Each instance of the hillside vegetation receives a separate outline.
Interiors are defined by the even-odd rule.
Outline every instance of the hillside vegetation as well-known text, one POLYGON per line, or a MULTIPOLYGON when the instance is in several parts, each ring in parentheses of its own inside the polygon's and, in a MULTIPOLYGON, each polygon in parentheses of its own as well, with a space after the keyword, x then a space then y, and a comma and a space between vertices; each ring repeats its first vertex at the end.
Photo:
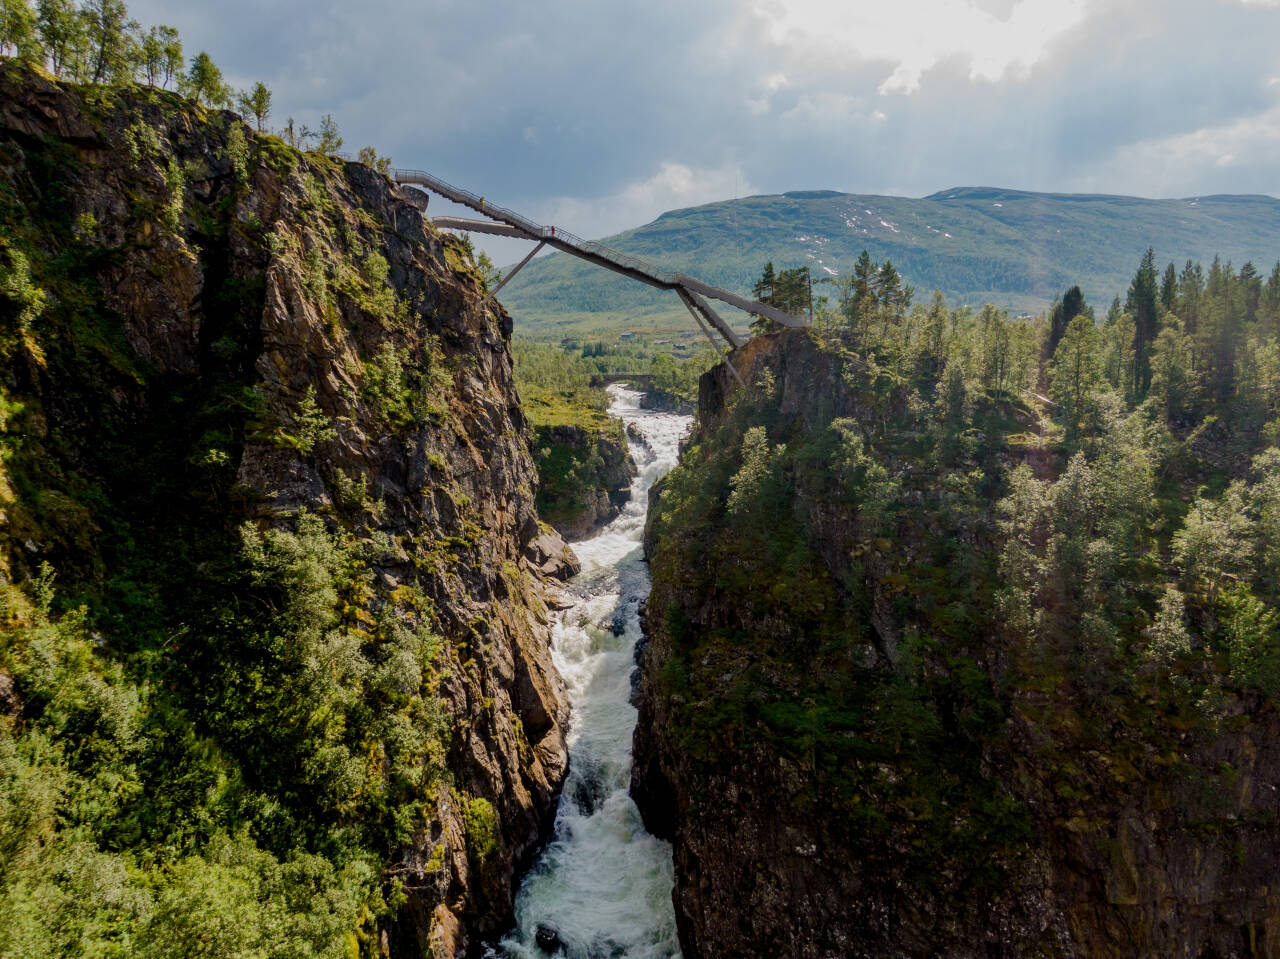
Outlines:
MULTIPOLYGON (((815 296, 836 296, 818 280, 849 272, 864 248, 877 260, 893 260, 907 282, 923 295, 939 289, 955 304, 995 305, 1036 314, 1066 287, 1077 283, 1091 301, 1104 304, 1125 291, 1129 280, 1124 264, 1133 263, 1151 246, 1163 262, 1210 261, 1216 254, 1238 266, 1249 260, 1268 273, 1280 248, 1280 201, 1267 196, 1226 196, 1157 200, 1117 196, 1042 194, 986 188, 960 188, 917 199, 816 191, 752 197, 669 212, 651 223, 604 240, 609 246, 744 294, 749 292, 762 264, 770 260, 781 269, 811 266, 815 296)), ((559 253, 533 261, 502 292, 521 334, 550 338, 614 334, 624 330, 691 329, 694 324, 673 294, 654 290, 559 253)), ((726 318, 745 328, 746 318, 726 308, 726 318)))
POLYGON ((373 168, 300 151, 182 95, 139 84, 70 84, 14 60, 0 60, 0 874, 0 957, 453 956, 509 924, 515 875, 545 833, 565 766, 566 701, 550 658, 540 578, 525 554, 538 529, 526 425, 512 379, 508 318, 483 305, 483 280, 457 237, 443 237, 373 168))
POLYGON ((1268 895, 1280 846, 1276 697, 1280 692, 1280 283, 1215 264, 1161 277, 1149 255, 1129 282, 1125 301, 1096 321, 1073 290, 1040 322, 1015 321, 999 311, 951 309, 939 298, 911 310, 867 288, 839 303, 839 326, 759 336, 733 357, 750 386, 742 389, 722 367, 703 378, 698 431, 651 506, 647 542, 653 573, 634 785, 650 827, 673 839, 684 955, 1017 956, 1249 955, 1276 934, 1268 895))

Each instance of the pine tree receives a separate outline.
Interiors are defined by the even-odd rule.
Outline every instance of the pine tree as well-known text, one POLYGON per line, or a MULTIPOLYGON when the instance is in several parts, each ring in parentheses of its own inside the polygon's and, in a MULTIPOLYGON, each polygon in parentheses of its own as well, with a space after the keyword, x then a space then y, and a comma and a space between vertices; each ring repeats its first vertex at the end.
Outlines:
POLYGON ((1160 294, 1160 302, 1165 312, 1174 312, 1177 304, 1178 286, 1178 277, 1174 264, 1170 261, 1163 275, 1160 294))
POLYGON ((1151 365, 1150 358, 1151 346, 1158 331, 1157 296, 1157 275, 1152 247, 1148 249, 1129 288, 1126 309, 1133 318, 1135 327, 1134 334, 1135 379, 1134 394, 1140 398, 1146 395, 1151 383, 1151 365))
POLYGON ((774 264, 770 260, 765 266, 760 277, 752 287, 753 296, 759 302, 768 303, 773 294, 776 278, 774 264))
POLYGON ((863 250, 855 263, 852 275, 846 282, 845 294, 842 298, 841 307, 849 328, 856 333, 864 332, 870 322, 877 303, 875 292, 875 282, 878 271, 878 265, 872 261, 868 252, 863 250))
POLYGON ((1263 336, 1274 336, 1280 339, 1280 262, 1278 262, 1264 285, 1259 305, 1258 319, 1263 329, 1263 336))
MULTIPOLYGON (((753 285, 752 292, 754 299, 759 302, 771 305, 777 284, 777 276, 773 262, 769 261, 765 266, 761 275, 753 285)), ((755 334, 771 332, 776 326, 775 322, 757 314, 752 314, 751 331, 755 334)))
POLYGON ((1051 358, 1072 320, 1086 311, 1087 307, 1080 287, 1077 285, 1070 288, 1060 300, 1055 301, 1050 310, 1048 337, 1045 354, 1051 358))
POLYGON ((1238 287, 1241 303, 1242 320, 1247 325, 1252 325, 1256 320, 1263 290, 1263 281, 1255 266, 1249 260, 1242 266, 1238 278, 1238 287))

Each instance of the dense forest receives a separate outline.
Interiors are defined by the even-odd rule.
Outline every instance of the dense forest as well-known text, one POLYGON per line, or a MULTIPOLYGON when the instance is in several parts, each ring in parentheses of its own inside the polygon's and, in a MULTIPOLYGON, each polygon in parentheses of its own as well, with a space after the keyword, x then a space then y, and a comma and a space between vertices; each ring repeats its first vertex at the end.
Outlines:
POLYGON ((1234 950, 1238 927, 1193 925, 1196 897, 1256 918, 1275 844, 1268 741, 1280 670, 1280 269, 1264 280, 1250 263, 1158 267, 1149 251, 1123 299, 1095 311, 1074 287, 1032 323, 993 309, 950 308, 939 294, 916 305, 888 262, 851 270, 817 328, 761 336, 732 357, 752 385, 738 391, 723 370, 704 380, 699 429, 652 507, 648 540, 654 575, 644 702, 637 741, 637 786, 652 827, 676 840, 677 904, 704 953, 747 954, 786 937, 797 955, 859 943, 850 954, 973 955, 973 942, 1016 943, 1015 954, 1056 955, 1053 936, 1070 936, 1086 954, 1171 954, 1199 935, 1234 950), (734 854, 744 833, 759 841, 748 863, 734 854), (1053 862, 1055 887, 1036 872, 1035 862, 1053 862), (795 889, 782 910, 768 889, 795 889))

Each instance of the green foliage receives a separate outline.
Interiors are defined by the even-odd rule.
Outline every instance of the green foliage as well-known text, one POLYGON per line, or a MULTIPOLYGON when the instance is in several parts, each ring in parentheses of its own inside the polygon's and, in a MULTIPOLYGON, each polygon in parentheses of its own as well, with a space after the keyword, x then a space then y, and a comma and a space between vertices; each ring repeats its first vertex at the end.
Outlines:
POLYGON ((299 449, 306 454, 312 452, 317 444, 333 439, 337 434, 331 419, 321 410, 316 401, 314 386, 309 385, 304 392, 294 416, 294 424, 299 442, 299 449))
POLYGON ((169 192, 169 197, 162 210, 162 220, 172 230, 176 232, 181 229, 181 223, 185 202, 186 176, 182 166, 176 157, 171 156, 166 166, 164 175, 166 186, 169 192))
POLYGON ((405 347, 398 347, 388 341, 382 343, 375 354, 364 362, 360 380, 360 399, 370 405, 378 416, 391 426, 402 427, 419 425, 445 412, 444 394, 452 387, 453 376, 445 366, 437 344, 428 337, 422 359, 414 359, 405 347))
POLYGON ((184 61, 181 41, 178 31, 170 26, 161 25, 151 27, 141 41, 141 56, 143 76, 147 84, 166 88, 180 73, 184 61))
POLYGON ((45 310, 47 298, 43 290, 33 283, 29 262, 23 251, 7 248, 0 240, 0 302, 6 307, 0 317, 0 355, 9 360, 18 347, 24 348, 39 361, 44 354, 33 334, 33 324, 45 310))
POLYGON ((137 23, 128 20, 127 8, 123 0, 84 0, 79 15, 84 24, 88 48, 86 76, 91 82, 99 84, 117 82, 132 79, 138 59, 137 23))
POLYGON ((1211 603, 1217 599, 1219 593, 1228 582, 1239 578, 1247 570, 1253 549, 1252 524, 1245 508, 1243 487, 1236 484, 1220 499, 1199 498, 1193 504, 1182 527, 1174 535, 1172 541, 1172 559, 1191 584, 1203 589, 1211 603))
POLYGON ((242 185, 246 183, 248 179, 250 152, 243 132, 239 124, 232 124, 227 135, 227 155, 231 162, 234 176, 237 182, 242 185))
POLYGON ((36 28, 36 16, 26 0, 0 0, 0 56, 15 56, 31 60, 40 58, 43 52, 40 48, 36 28))
POLYGON ((729 481, 730 491, 726 504, 730 514, 743 515, 759 515, 762 495, 765 491, 766 485, 773 477, 775 464, 786 454, 785 446, 774 449, 770 448, 764 427, 757 426, 749 428, 742 439, 741 466, 729 481))
MULTIPOLYGON (((365 146, 358 151, 358 161, 384 175, 390 175, 391 161, 389 157, 379 156, 375 148, 371 146, 365 146)), ((492 262, 487 264, 492 270, 492 262)), ((487 256, 481 255, 488 262, 487 256)))
POLYGON ((73 0, 37 0, 37 30, 51 69, 56 76, 68 76, 73 79, 84 79, 88 49, 88 38, 84 23, 73 0))
POLYGON ((198 102, 208 106, 230 108, 232 100, 231 91, 224 81, 220 70, 207 52, 202 51, 192 59, 187 73, 181 82, 182 91, 198 102))
POLYGON ((272 94, 268 87, 262 82, 258 80, 252 88, 237 95, 237 104, 245 115, 252 117, 259 133, 265 132, 266 124, 270 117, 272 98, 272 94))
MULTIPOLYGON (((808 266, 776 271, 771 260, 765 266, 760 277, 752 287, 752 296, 758 301, 777 308, 794 316, 803 316, 811 309, 811 276, 808 266)), ((771 331, 777 328, 776 322, 756 315, 752 323, 752 331, 758 333, 771 331)))
POLYGON ((407 368, 409 364, 407 353, 388 342, 384 342, 375 355, 366 361, 361 379, 361 398, 372 406, 385 421, 394 424, 403 424, 411 421, 411 399, 407 368))
POLYGON ((1102 381, 1096 338, 1096 327, 1088 316, 1078 316, 1071 321, 1054 354, 1049 374, 1050 395, 1058 406, 1056 411, 1066 427, 1068 442, 1075 442, 1098 413, 1097 393, 1102 381))
POLYGON ((481 798, 474 798, 466 803, 464 811, 464 821, 468 854, 477 862, 485 862, 497 851, 499 838, 497 816, 493 806, 488 800, 481 798))
POLYGON ((0 906, 7 918, 1 957, 81 954, 156 957, 197 955, 344 956, 348 937, 378 901, 375 871, 357 856, 341 865, 298 848, 281 855, 266 851, 243 830, 231 830, 227 776, 209 745, 191 734, 190 723, 159 688, 129 678, 119 664, 99 657, 82 608, 54 619, 44 608, 50 598, 47 577, 41 604, 31 608, 15 588, 5 587, 5 613, 10 625, 0 638, 0 649, 22 699, 26 723, 0 717, 0 906))
POLYGON ((124 139, 131 158, 136 165, 150 160, 160 155, 162 148, 158 135, 153 127, 143 122, 136 122, 125 129, 124 134, 124 139))
POLYGON ((1223 630, 1230 662, 1231 679, 1243 687, 1256 689, 1270 698, 1280 694, 1280 612, 1266 605, 1245 586, 1236 586, 1222 596, 1223 630))
POLYGON ((315 149, 318 153, 331 154, 340 151, 343 145, 343 139, 339 133, 338 127, 331 114, 325 114, 322 118, 315 149))
POLYGON ((1166 585, 1164 593, 1160 599, 1157 614, 1154 622, 1147 632, 1149 641, 1148 654, 1166 668, 1192 652, 1191 638, 1186 619, 1184 595, 1173 585, 1166 585))

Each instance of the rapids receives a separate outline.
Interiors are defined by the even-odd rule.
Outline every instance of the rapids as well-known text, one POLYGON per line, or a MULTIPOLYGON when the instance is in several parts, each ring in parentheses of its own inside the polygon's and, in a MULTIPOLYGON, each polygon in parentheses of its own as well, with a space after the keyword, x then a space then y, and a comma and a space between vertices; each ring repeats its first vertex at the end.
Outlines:
POLYGON ((630 701, 635 645, 642 635, 638 611, 650 588, 648 569, 643 560, 641 542, 650 487, 677 462, 679 442, 690 426, 690 417, 639 409, 640 393, 614 385, 610 413, 639 429, 646 443, 630 443, 638 470, 623 512, 595 537, 572 544, 583 569, 567 586, 577 602, 558 616, 553 639, 553 658, 568 687, 573 710, 569 734, 570 768, 558 808, 553 838, 525 877, 515 904, 516 927, 491 955, 522 959, 559 955, 574 959, 676 959, 680 956, 672 901, 673 867, 670 846, 647 833, 629 793, 632 736, 637 714, 630 701), (536 941, 539 928, 553 930, 563 948, 546 952, 536 941))

